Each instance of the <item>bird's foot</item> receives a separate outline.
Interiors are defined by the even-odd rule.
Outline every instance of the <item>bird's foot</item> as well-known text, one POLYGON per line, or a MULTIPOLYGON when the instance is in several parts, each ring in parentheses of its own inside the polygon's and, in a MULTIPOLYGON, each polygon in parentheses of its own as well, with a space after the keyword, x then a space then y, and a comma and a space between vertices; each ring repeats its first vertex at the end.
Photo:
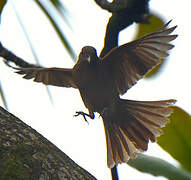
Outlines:
POLYGON ((76 117, 80 115, 82 115, 85 121, 88 123, 87 118, 86 120, 86 116, 87 116, 91 118, 91 116, 89 114, 85 113, 82 111, 76 111, 76 114, 74 116, 76 117))

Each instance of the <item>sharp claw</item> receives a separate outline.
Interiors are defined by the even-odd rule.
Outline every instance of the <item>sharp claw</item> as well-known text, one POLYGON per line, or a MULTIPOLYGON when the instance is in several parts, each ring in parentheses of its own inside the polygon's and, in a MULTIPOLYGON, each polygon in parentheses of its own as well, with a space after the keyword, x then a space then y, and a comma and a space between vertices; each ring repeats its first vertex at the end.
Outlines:
POLYGON ((75 112, 77 113, 73 115, 76 117, 80 115, 80 112, 75 112))
POLYGON ((78 117, 76 116, 82 115, 85 121, 89 124, 86 118, 86 114, 85 113, 81 111, 77 111, 75 115, 73 116, 78 117))
POLYGON ((84 114, 83 116, 85 121, 89 124, 89 123, 86 118, 84 114))

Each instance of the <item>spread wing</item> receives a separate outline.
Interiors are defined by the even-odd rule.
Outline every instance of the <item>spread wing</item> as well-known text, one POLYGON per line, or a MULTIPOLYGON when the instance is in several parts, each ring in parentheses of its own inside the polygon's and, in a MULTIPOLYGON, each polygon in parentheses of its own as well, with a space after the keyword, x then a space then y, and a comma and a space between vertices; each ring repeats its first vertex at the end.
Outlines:
POLYGON ((46 85, 50 85, 64 87, 69 87, 78 88, 73 80, 72 73, 72 69, 60 68, 21 68, 16 73, 23 75, 24 75, 23 78, 28 79, 34 79, 35 82, 40 82, 46 85))
POLYGON ((174 31, 177 26, 167 29, 165 29, 170 22, 169 22, 158 30, 152 33, 142 37, 136 40, 131 42, 112 49, 107 55, 103 58, 102 65, 107 67, 111 73, 120 94, 123 94, 131 87, 140 79, 150 70, 155 66, 160 63, 160 59, 168 56, 167 51, 173 48, 174 46, 168 43, 175 39, 178 35, 169 35, 174 31))

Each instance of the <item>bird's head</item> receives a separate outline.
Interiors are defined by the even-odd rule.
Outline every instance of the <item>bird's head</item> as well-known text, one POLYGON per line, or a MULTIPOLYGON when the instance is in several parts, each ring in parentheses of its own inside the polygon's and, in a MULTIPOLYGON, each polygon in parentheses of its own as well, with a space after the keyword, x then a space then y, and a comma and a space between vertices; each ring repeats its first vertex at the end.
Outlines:
POLYGON ((83 47, 80 53, 79 58, 80 59, 84 61, 85 60, 89 62, 89 64, 93 64, 97 62, 98 58, 97 53, 95 48, 91 46, 86 46, 84 47, 83 47))

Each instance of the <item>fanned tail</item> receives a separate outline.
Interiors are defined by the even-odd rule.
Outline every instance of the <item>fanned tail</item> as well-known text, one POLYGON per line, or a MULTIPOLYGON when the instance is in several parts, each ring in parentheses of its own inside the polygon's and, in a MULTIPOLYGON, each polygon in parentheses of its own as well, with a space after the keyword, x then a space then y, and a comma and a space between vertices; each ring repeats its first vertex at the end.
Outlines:
POLYGON ((147 150, 149 140, 155 142, 157 136, 160 136, 162 133, 161 127, 165 126, 165 124, 169 122, 168 117, 171 114, 172 110, 169 106, 174 104, 176 101, 172 99, 168 100, 156 101, 136 101, 120 99, 119 103, 115 107, 111 107, 105 108, 101 115, 103 119, 105 130, 107 146, 107 163, 109 168, 115 167, 114 166, 119 163, 126 162, 131 158, 134 158, 140 152, 147 150))

